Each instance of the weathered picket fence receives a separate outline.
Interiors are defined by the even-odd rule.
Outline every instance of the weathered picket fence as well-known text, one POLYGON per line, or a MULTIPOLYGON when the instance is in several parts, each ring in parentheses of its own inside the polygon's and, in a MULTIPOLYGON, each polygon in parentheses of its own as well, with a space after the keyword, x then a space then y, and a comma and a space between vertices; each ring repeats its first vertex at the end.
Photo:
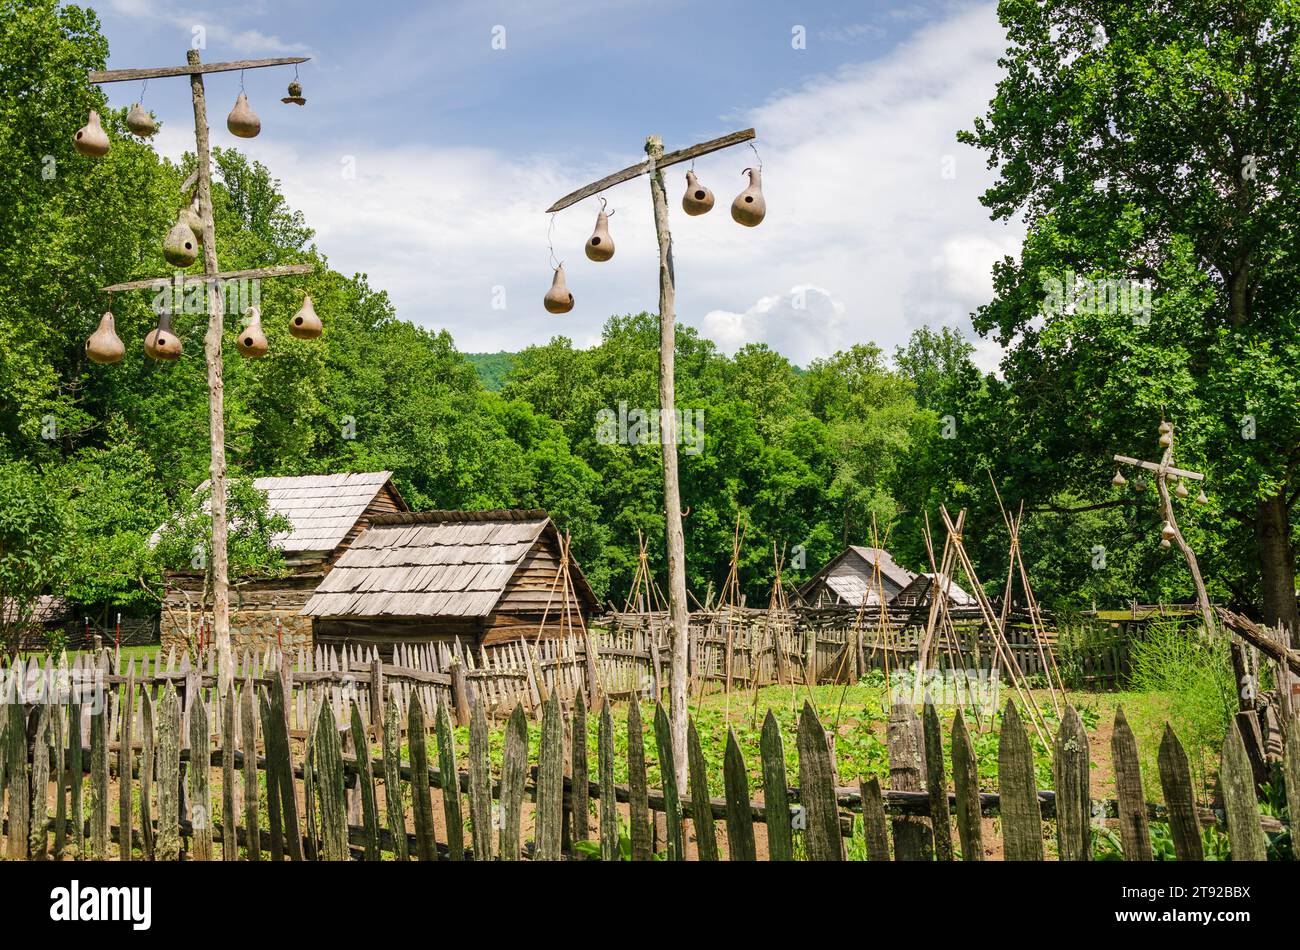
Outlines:
MULTIPOLYGON (((1001 855, 1012 860, 1042 860, 1053 828, 1056 854, 1065 861, 1089 858, 1096 824, 1117 825, 1126 856, 1151 856, 1150 822, 1167 823, 1178 859, 1203 858, 1201 826, 1221 819, 1197 807, 1187 757, 1172 730, 1167 730, 1158 755, 1164 806, 1146 803, 1134 736, 1120 713, 1112 742, 1118 800, 1092 799, 1088 736, 1080 717, 1067 707, 1053 748, 1055 791, 1038 790, 1031 740, 1013 703, 1006 705, 998 741, 998 792, 980 793, 975 745, 960 712, 951 724, 951 791, 937 708, 896 706, 889 722, 890 788, 873 779, 844 786, 837 772, 833 741, 808 703, 796 724, 797 786, 789 786, 782 732, 770 711, 761 734, 761 800, 751 794, 749 771, 734 733, 726 741, 720 797, 711 795, 709 769, 693 721, 686 750, 673 749, 666 713, 657 706, 649 729, 661 776, 672 776, 684 754, 689 780, 681 794, 671 780, 654 789, 647 781, 647 742, 639 704, 627 704, 624 763, 616 763, 614 708, 605 702, 597 718, 595 776, 588 750, 588 713, 582 689, 566 710, 558 690, 543 699, 537 757, 531 761, 527 714, 517 704, 505 726, 500 768, 492 766, 492 739, 482 696, 472 695, 467 749, 458 749, 447 699, 428 704, 418 677, 392 671, 368 722, 358 694, 347 694, 342 717, 331 693, 343 670, 298 671, 286 660, 275 670, 249 668, 227 698, 199 671, 151 677, 143 689, 130 671, 100 685, 116 702, 81 693, 72 704, 8 702, 0 725, 0 788, 4 790, 5 854, 11 859, 69 858, 274 860, 563 858, 837 860, 858 852, 873 860, 979 860, 999 851, 991 815, 1000 816, 1001 855), (303 730, 290 728, 296 687, 304 694, 303 730), (84 730, 82 706, 99 699, 84 730), (625 765, 627 784, 615 783, 616 766, 625 765)), ((1225 737, 1220 772, 1224 823, 1234 859, 1265 859, 1268 833, 1283 830, 1277 819, 1262 818, 1240 734, 1234 724, 1225 737)), ((1292 815, 1300 805, 1300 730, 1292 729, 1285 765, 1292 815)))

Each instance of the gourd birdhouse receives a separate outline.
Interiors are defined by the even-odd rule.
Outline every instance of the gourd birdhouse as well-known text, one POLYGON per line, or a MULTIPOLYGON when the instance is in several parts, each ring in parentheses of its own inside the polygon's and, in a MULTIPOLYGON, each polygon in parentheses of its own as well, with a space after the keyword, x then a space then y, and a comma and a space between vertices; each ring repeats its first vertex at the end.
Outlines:
POLYGON ((302 96, 302 86, 296 79, 289 83, 286 97, 282 98, 282 103, 302 106, 306 104, 306 100, 302 96))
POLYGON ((197 239, 188 222, 188 209, 182 209, 178 214, 176 222, 164 240, 164 256, 168 263, 178 267, 189 267, 197 257, 197 239))
POLYGON ((241 356, 252 359, 263 358, 269 350, 268 342, 261 326, 260 308, 253 306, 246 310, 247 323, 239 330, 236 340, 236 347, 241 356))
POLYGON ((1112 486, 1121 487, 1127 484, 1127 480, 1117 468, 1117 470, 1112 480, 1112 486))
POLYGON ((1167 541, 1172 540, 1176 535, 1176 531, 1170 522, 1166 521, 1163 526, 1161 532, 1162 538, 1167 541))
POLYGON ((1187 498, 1190 493, 1184 482, 1179 481, 1174 493, 1178 498, 1183 499, 1187 498))
POLYGON ((608 226, 609 216, 602 208, 598 215, 594 231, 585 246, 586 256, 591 260, 597 262, 604 262, 610 260, 615 254, 615 245, 610 235, 608 226))
POLYGON ((750 176, 750 185, 736 197, 731 206, 732 217, 736 222, 748 227, 754 227, 761 223, 765 216, 766 208, 765 201, 761 188, 761 170, 754 168, 748 168, 743 171, 750 176))
POLYGON ((122 342, 115 332, 114 317, 111 312, 105 311, 96 329, 87 340, 85 345, 88 358, 98 364, 110 364, 117 363, 123 358, 125 350, 122 342))
POLYGON ((1165 431, 1159 436, 1159 445, 1162 447, 1168 447, 1172 445, 1173 439, 1172 432, 1165 431))
POLYGON ((686 174, 687 185, 682 202, 683 209, 689 216, 696 216, 704 214, 712 209, 715 200, 712 191, 700 184, 694 172, 689 170, 686 174))
POLYGON ((315 311, 311 298, 308 294, 304 299, 303 304, 291 320, 289 330, 292 336, 301 339, 313 339, 318 337, 322 334, 323 326, 320 318, 315 311))
POLYGON ((102 126, 97 111, 91 109, 89 113, 88 122, 74 135, 74 148, 80 154, 92 157, 102 157, 108 153, 110 146, 108 137, 102 126))
POLYGON ((1194 501, 1199 504, 1204 504, 1208 502, 1208 499, 1202 487, 1194 501))
POLYGON ((260 120, 250 107, 246 94, 241 91, 227 119, 227 126, 232 135, 243 138, 253 138, 259 134, 261 127, 260 120))
POLYGON ((158 124, 151 114, 143 109, 140 103, 135 103, 127 114, 125 122, 129 130, 134 134, 142 138, 151 138, 158 130, 158 124))
POLYGON ((544 297, 544 305, 546 310, 553 314, 561 314, 566 313, 573 309, 575 299, 566 286, 563 266, 559 265, 555 270, 551 287, 544 297))
POLYGON ((149 332, 144 341, 144 347, 147 355, 156 360, 169 361, 179 359, 182 349, 180 338, 172 331, 170 313, 160 313, 157 327, 149 332))

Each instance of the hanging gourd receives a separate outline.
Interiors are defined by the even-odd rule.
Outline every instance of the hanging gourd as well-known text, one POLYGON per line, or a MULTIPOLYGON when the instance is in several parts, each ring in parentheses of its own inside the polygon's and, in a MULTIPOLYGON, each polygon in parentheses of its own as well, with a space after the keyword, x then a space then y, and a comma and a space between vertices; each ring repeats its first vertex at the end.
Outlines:
POLYGON ((1160 548, 1171 548, 1171 541, 1168 539, 1162 539, 1160 543, 1160 548))
POLYGON ((259 134, 261 126, 260 120, 250 107, 245 93, 241 91, 238 96, 235 104, 228 116, 227 121, 228 130, 234 135, 243 138, 253 138, 259 134))
POLYGON ((286 104, 295 104, 303 107, 306 103, 306 99, 302 97, 302 85, 295 79, 288 84, 288 95, 280 100, 286 104))
POLYGON ((1121 487, 1127 484, 1127 480, 1117 468, 1117 470, 1111 484, 1117 487, 1121 487))
POLYGON ((1180 481, 1175 490, 1175 494, 1178 498, 1183 499, 1187 498, 1190 493, 1185 484, 1180 481))
POLYGON ((1145 488, 1145 484, 1140 480, 1135 480, 1132 484, 1133 490, 1137 493, 1141 493, 1145 488))
POLYGON ((267 339, 261 327, 260 309, 254 306, 248 308, 245 312, 247 319, 245 326, 240 329, 236 339, 236 347, 241 356, 252 359, 262 358, 267 354, 269 347, 267 339))
POLYGON ((732 217, 736 222, 748 227, 754 227, 761 223, 765 216, 766 206, 761 187, 761 169, 747 168, 741 174, 748 173, 750 180, 750 185, 736 197, 731 206, 732 217))
POLYGON ((110 311, 106 311, 102 316, 97 328, 86 341, 85 347, 88 358, 98 364, 111 364, 119 362, 124 357, 125 347, 115 332, 114 317, 110 311))
POLYGON ((186 222, 198 241, 201 242, 204 222, 198 195, 196 193, 186 211, 186 222))
POLYGON ((183 347, 179 338, 172 330, 170 313, 163 312, 159 314, 158 326, 149 332, 144 341, 144 347, 147 355, 156 360, 168 361, 179 359, 183 347))
POLYGON ((1161 530, 1162 538, 1167 541, 1173 539, 1176 535, 1176 531, 1170 521, 1166 521, 1161 530))
POLYGON ((107 154, 111 145, 107 135, 101 124, 99 114, 94 110, 90 110, 87 124, 77 131, 74 137, 74 148, 80 154, 92 157, 101 157, 107 154))
POLYGON ((323 328, 322 321, 315 311, 310 295, 306 295, 300 309, 291 320, 289 329, 292 336, 301 339, 313 339, 318 337, 322 334, 323 328))
POLYGON ((561 314, 566 313, 573 309, 575 299, 566 286, 563 265, 561 264, 555 268, 552 285, 544 297, 544 305, 546 310, 553 314, 561 314))
POLYGON ((1173 427, 1171 423, 1166 420, 1162 420, 1158 430, 1161 434, 1172 432, 1173 427))
POLYGON ((1166 431, 1161 434, 1159 438, 1159 445, 1162 447, 1167 447, 1171 446, 1173 441, 1172 432, 1166 431))
POLYGON ((1209 501, 1202 487, 1194 501, 1199 504, 1205 504, 1209 501))
POLYGON ((713 208, 715 199, 711 190, 700 184, 693 170, 687 170, 686 175, 687 186, 682 201, 683 210, 690 216, 698 216, 706 213, 713 208))
POLYGON ((178 214, 176 222, 165 238, 164 245, 164 256, 168 263, 178 267, 187 267, 193 263, 197 256, 197 239, 188 221, 188 209, 182 209, 178 214))
POLYGON ((604 211, 605 201, 601 198, 602 207, 598 214, 595 228, 585 247, 586 255, 590 260, 597 262, 604 262, 609 260, 614 256, 615 247, 608 228, 609 215, 604 211))
POLYGON ((158 130, 158 124, 151 114, 143 109, 141 104, 137 102, 132 107, 127 116, 125 121, 128 128, 132 133, 142 138, 151 138, 158 130))

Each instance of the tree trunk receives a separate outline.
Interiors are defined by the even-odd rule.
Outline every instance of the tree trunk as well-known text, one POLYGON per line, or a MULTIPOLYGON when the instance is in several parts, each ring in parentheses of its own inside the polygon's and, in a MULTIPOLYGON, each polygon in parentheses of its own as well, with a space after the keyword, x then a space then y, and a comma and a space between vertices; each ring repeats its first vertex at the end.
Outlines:
POLYGON ((1275 626, 1280 622, 1288 629, 1293 647, 1300 646, 1300 617, 1295 594, 1295 565, 1290 536, 1290 517, 1284 490, 1279 490, 1278 494, 1259 503, 1256 521, 1256 532, 1262 584, 1262 616, 1265 624, 1275 626))
MULTIPOLYGON (((684 534, 678 473, 677 438, 675 410, 675 288, 666 194, 661 172, 656 169, 649 175, 659 250, 660 302, 660 433, 662 450, 668 571, 668 612, 672 629, 670 683, 670 721, 678 790, 684 795, 687 789, 687 674, 689 622, 685 576, 684 534)), ((662 140, 657 136, 647 138, 646 151, 653 162, 664 155, 662 140)))

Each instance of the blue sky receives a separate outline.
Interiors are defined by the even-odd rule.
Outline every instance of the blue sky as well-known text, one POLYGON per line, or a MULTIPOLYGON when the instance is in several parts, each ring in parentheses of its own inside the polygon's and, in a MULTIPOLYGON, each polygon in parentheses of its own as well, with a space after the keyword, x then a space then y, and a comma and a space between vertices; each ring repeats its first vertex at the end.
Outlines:
MULTIPOLYGON (((718 208, 702 218, 687 218, 679 209, 684 167, 667 174, 678 268, 678 315, 730 351, 747 341, 767 341, 800 363, 866 339, 891 349, 921 323, 968 326, 967 314, 988 295, 990 263, 1020 246, 1017 226, 990 222, 976 198, 990 180, 983 158, 953 140, 991 98, 1003 39, 990 2, 681 3, 665 2, 373 3, 239 2, 210 5, 132 0, 95 3, 110 42, 112 68, 180 63, 197 25, 205 32, 207 61, 287 55, 312 56, 299 72, 309 103, 304 109, 279 104, 293 68, 250 71, 243 83, 263 123, 262 135, 239 146, 269 166, 292 204, 304 211, 332 265, 389 291, 401 317, 450 331, 464 351, 513 349, 560 334, 590 345, 608 315, 657 307, 654 235, 644 178, 608 191, 617 254, 608 264, 589 263, 581 251, 599 206, 593 197, 556 216, 552 237, 578 305, 562 318, 545 314, 540 301, 550 281, 550 201, 639 158, 646 134, 662 134, 668 150, 753 124, 763 165, 769 217, 752 231, 733 224, 726 210, 755 154, 743 146, 699 160, 695 172, 717 194, 718 208)), ((186 82, 155 79, 143 100, 165 123, 158 150, 174 156, 193 144, 186 82)), ((215 145, 235 145, 221 121, 239 89, 238 73, 207 78, 215 145)), ((105 87, 117 106, 139 99, 138 83, 105 87)), ((998 350, 986 344, 980 360, 991 367, 998 350)))

